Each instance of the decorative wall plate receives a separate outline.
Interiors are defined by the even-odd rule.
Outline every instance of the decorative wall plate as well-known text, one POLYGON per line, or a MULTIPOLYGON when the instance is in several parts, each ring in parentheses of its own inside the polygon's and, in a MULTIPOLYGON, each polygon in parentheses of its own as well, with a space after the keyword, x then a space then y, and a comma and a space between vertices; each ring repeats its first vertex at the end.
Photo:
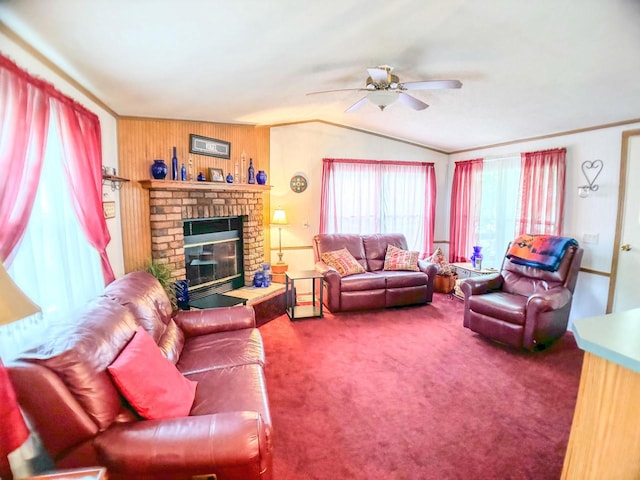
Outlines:
POLYGON ((308 185, 308 181, 306 177, 302 174, 295 174, 290 181, 290 187, 293 192, 297 193, 301 193, 306 190, 308 185))

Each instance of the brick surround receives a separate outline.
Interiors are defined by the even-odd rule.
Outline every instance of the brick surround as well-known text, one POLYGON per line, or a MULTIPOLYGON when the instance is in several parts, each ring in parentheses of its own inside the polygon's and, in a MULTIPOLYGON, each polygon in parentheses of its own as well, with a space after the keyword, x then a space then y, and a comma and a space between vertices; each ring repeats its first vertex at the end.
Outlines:
POLYGON ((230 186, 222 190, 207 190, 202 188, 192 189, 186 183, 183 188, 176 188, 173 181, 171 186, 161 185, 166 182, 147 182, 143 186, 149 189, 151 240, 152 258, 160 263, 168 265, 172 272, 172 279, 184 279, 186 275, 184 249, 183 220, 190 219, 236 216, 246 216, 243 226, 243 238, 245 285, 251 285, 253 274, 260 269, 264 259, 263 208, 263 192, 250 190, 241 186, 236 191, 230 186))

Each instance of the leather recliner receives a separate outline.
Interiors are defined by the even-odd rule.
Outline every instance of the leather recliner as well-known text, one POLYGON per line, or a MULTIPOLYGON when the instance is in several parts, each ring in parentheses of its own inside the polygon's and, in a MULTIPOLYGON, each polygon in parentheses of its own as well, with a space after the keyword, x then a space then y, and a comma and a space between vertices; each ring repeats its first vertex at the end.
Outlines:
POLYGON ((543 348, 562 336, 566 331, 575 287, 584 249, 573 245, 568 247, 556 271, 550 271, 514 263, 505 255, 499 274, 468 278, 462 281, 460 286, 465 297, 464 318, 463 323, 465 327, 490 339, 519 348, 530 350, 543 348))

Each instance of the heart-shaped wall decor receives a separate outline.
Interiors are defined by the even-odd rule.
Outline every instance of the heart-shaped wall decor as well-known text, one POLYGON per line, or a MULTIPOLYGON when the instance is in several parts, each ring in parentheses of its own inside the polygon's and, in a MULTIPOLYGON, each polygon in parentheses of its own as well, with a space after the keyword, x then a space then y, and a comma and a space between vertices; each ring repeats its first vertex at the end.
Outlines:
POLYGON ((588 186, 591 191, 598 191, 598 185, 595 185, 595 181, 601 172, 603 168, 603 161, 598 159, 593 161, 584 161, 581 166, 581 169, 588 183, 588 186))

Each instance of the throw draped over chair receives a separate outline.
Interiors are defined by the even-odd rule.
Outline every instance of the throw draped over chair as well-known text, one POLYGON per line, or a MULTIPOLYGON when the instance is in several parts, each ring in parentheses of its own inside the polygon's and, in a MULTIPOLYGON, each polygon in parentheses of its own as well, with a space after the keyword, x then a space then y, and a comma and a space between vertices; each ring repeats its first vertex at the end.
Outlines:
POLYGON ((562 336, 566 331, 575 287, 583 253, 575 240, 562 237, 546 237, 552 240, 558 239, 569 240, 553 267, 530 266, 536 262, 527 262, 510 254, 524 247, 530 248, 531 235, 521 244, 522 236, 510 244, 498 274, 468 278, 461 282, 461 289, 465 296, 464 319, 464 326, 490 339, 519 348, 530 350, 543 348, 562 336))

